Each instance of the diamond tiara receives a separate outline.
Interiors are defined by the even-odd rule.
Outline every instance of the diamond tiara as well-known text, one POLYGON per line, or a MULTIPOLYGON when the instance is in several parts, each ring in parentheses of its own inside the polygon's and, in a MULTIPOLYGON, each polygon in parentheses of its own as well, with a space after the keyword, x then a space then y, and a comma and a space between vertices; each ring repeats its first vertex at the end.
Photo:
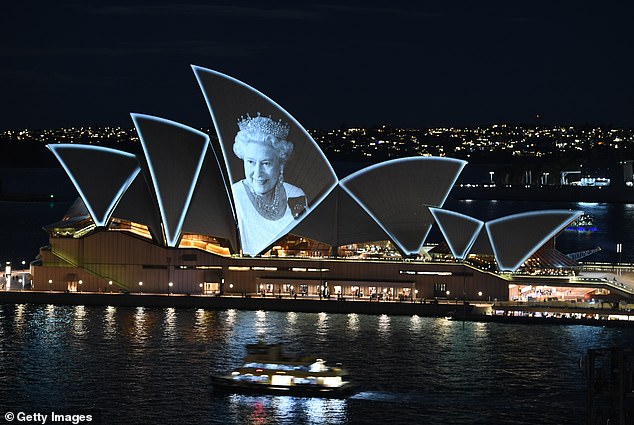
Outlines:
POLYGON ((259 114, 255 117, 251 117, 248 113, 245 118, 243 115, 238 121, 238 126, 240 130, 252 134, 263 133, 272 135, 281 139, 285 139, 288 135, 290 130, 290 126, 282 122, 281 120, 275 121, 270 117, 264 117, 259 114))

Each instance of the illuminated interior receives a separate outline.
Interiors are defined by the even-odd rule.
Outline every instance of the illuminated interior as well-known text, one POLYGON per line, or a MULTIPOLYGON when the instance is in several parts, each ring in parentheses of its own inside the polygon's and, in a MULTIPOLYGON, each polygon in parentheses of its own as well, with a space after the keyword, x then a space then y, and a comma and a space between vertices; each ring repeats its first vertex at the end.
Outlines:
POLYGON ((184 233, 178 247, 181 248, 196 248, 215 254, 223 256, 230 256, 231 254, 230 249, 225 245, 223 246, 219 240, 213 237, 206 235, 184 233))
POLYGON ((109 226, 109 230, 118 231, 126 231, 141 237, 152 240, 152 237, 147 226, 143 224, 138 223, 116 218, 113 218, 109 226))

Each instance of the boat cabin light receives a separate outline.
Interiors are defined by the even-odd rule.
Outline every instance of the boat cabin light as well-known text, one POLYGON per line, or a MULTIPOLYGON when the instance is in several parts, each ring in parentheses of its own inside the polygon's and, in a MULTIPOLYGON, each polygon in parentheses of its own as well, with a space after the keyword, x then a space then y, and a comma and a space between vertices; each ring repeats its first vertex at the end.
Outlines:
POLYGON ((327 369, 323 360, 319 359, 317 359, 317 361, 309 366, 309 371, 312 372, 321 372, 327 370, 327 369))
POLYGON ((290 386, 292 383, 292 377, 287 375, 280 375, 276 374, 271 376, 271 384, 273 385, 277 385, 290 386))
POLYGON ((342 380, 340 376, 335 376, 331 377, 325 377, 323 378, 323 382, 324 386, 329 387, 338 387, 342 386, 342 380))

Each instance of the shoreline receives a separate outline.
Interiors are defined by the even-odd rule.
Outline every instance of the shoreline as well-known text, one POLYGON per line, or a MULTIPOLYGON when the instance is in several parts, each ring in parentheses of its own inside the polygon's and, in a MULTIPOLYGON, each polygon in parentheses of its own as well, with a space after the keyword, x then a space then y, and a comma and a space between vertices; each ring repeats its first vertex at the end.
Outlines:
MULTIPOLYGON (((335 298, 327 300, 308 299, 217 296, 187 295, 174 294, 170 295, 157 294, 87 293, 75 293, 40 291, 0 291, 0 304, 40 304, 164 308, 199 308, 218 311, 230 309, 253 311, 261 310, 283 312, 317 313, 387 315, 415 315, 423 317, 449 317, 453 321, 489 322, 515 324, 584 325, 634 328, 634 313, 625 313, 631 320, 619 320, 607 319, 611 315, 624 315, 623 311, 606 309, 591 311, 606 318, 595 318, 542 317, 503 315, 476 313, 478 307, 472 304, 461 304, 443 303, 433 304, 407 301, 397 302, 387 302, 349 299, 339 300, 335 298)), ((496 306, 495 310, 504 309, 510 311, 514 308, 496 306)))

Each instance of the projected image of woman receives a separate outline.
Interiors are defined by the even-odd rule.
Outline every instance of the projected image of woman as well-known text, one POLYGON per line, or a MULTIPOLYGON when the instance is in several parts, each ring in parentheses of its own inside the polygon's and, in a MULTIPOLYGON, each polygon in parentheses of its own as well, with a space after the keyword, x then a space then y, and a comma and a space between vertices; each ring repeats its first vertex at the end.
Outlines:
POLYGON ((281 122, 259 115, 255 117, 247 116, 238 121, 239 130, 236 135, 233 147, 234 152, 243 162, 245 178, 231 185, 236 206, 242 249, 245 254, 256 255, 281 236, 281 232, 307 209, 306 197, 302 189, 284 181, 284 168, 293 150, 293 144, 286 140, 289 132, 289 126, 281 122))

